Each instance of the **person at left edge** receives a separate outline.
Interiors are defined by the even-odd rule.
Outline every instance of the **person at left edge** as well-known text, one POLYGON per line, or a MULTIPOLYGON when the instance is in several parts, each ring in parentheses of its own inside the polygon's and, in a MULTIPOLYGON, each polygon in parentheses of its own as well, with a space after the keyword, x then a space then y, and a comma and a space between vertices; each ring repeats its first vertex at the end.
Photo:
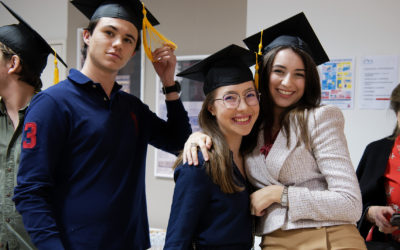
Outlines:
MULTIPOLYGON (((148 144, 169 152, 176 153, 183 148, 184 143, 191 131, 188 117, 177 92, 168 93, 166 97, 168 116, 168 121, 162 120, 137 98, 120 90, 121 86, 114 81, 118 72, 134 54, 140 44, 138 35, 142 21, 142 5, 138 0, 120 1, 85 1, 81 0, 72 2, 79 10, 91 18, 91 22, 83 34, 84 41, 87 46, 85 62, 81 71, 72 69, 67 79, 35 96, 27 112, 24 128, 20 168, 14 199, 18 211, 22 214, 25 226, 32 238, 34 244, 40 249, 56 250, 61 249, 129 249, 142 250, 150 247, 145 190, 145 163, 148 144)), ((174 78, 176 59, 172 49, 165 46, 155 50, 152 55, 158 59, 153 65, 165 87, 174 85, 174 78)), ((148 13, 149 20, 157 21, 148 13)))
MULTIPOLYGON (((0 249, 21 250, 36 249, 24 227, 21 216, 16 210, 12 200, 12 196, 16 182, 16 177, 20 158, 21 148, 22 129, 26 110, 32 97, 42 89, 41 74, 47 63, 47 58, 49 54, 54 52, 47 42, 18 15, 5 4, 1 0, 0 3, 20 22, 17 24, 5 25, 0 28, 0 249)), ((61 58, 58 59, 65 65, 61 58)))

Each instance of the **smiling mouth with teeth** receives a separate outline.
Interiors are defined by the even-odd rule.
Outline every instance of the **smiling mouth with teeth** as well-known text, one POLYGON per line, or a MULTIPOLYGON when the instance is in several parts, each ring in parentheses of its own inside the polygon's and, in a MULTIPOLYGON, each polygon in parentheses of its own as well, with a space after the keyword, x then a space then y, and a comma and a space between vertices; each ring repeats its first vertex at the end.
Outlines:
POLYGON ((242 118, 234 118, 235 121, 240 122, 245 122, 250 120, 250 117, 244 117, 242 118))
POLYGON ((278 88, 278 92, 285 95, 289 95, 293 93, 293 91, 287 91, 279 89, 278 88))

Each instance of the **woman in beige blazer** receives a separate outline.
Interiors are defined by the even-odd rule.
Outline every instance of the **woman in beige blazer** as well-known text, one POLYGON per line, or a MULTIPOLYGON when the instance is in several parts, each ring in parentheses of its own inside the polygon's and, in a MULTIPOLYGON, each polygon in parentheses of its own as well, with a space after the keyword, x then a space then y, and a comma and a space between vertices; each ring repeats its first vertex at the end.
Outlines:
MULTIPOLYGON (((252 133, 255 144, 251 153, 246 156, 245 166, 248 179, 257 190, 251 196, 251 213, 257 216, 256 233, 263 236, 260 246, 264 249, 366 249, 364 241, 355 226, 361 215, 362 204, 360 191, 354 168, 351 162, 344 132, 344 117, 337 107, 320 104, 321 93, 320 80, 316 66, 329 60, 304 14, 301 13, 244 40, 249 49, 256 51, 262 37, 263 58, 260 73, 261 115, 256 128, 252 133)), ((190 145, 197 141, 206 159, 206 147, 210 148, 211 138, 198 134, 191 137, 185 145, 186 157, 189 163, 197 160, 190 145)))

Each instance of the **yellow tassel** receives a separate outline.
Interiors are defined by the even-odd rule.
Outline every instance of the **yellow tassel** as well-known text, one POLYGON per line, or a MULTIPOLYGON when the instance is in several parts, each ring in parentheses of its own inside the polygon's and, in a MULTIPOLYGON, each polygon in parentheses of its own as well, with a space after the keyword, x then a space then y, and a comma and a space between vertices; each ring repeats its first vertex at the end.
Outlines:
POLYGON ((55 50, 53 48, 54 54, 54 67, 55 65, 54 71, 54 75, 53 84, 57 84, 59 81, 59 72, 58 67, 57 54, 55 50))
POLYGON ((255 86, 258 91, 259 89, 259 71, 258 73, 259 68, 257 56, 257 52, 256 54, 256 58, 255 71, 255 86))
POLYGON ((169 40, 165 37, 152 26, 150 22, 147 18, 147 11, 146 11, 144 3, 142 1, 143 8, 142 13, 143 11, 142 31, 142 35, 144 50, 146 54, 150 61, 154 62, 152 55, 151 41, 157 41, 163 45, 167 45, 173 49, 173 50, 177 50, 177 45, 173 42, 169 40), (147 32, 149 36, 148 38, 147 36, 147 32))
POLYGON ((260 42, 258 46, 258 52, 256 52, 256 56, 255 73, 255 85, 257 90, 259 90, 259 69, 258 56, 262 56, 262 51, 261 53, 262 47, 262 42, 263 30, 261 30, 261 33, 260 42))

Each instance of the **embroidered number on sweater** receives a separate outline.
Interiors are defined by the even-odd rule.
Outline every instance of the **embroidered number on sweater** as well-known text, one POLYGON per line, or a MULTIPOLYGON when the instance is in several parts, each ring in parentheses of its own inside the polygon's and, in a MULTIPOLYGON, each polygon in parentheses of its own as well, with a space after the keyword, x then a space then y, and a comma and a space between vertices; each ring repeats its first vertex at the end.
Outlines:
POLYGON ((28 131, 26 134, 26 138, 23 142, 23 148, 26 149, 30 149, 35 147, 36 143, 36 138, 37 126, 35 122, 29 122, 25 124, 24 131, 28 131))

